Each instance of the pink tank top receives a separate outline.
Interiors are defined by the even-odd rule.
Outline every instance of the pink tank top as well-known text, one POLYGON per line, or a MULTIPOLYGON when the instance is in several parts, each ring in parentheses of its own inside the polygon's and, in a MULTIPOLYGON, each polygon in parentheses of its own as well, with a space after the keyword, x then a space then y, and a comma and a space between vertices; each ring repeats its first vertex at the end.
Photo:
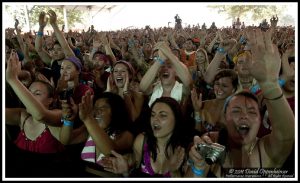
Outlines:
POLYGON ((24 129, 24 125, 29 116, 27 116, 24 121, 23 125, 23 129, 19 132, 18 136, 14 142, 19 149, 20 147, 20 149, 32 152, 41 153, 54 153, 61 152, 64 150, 64 146, 52 135, 48 127, 48 126, 45 125, 45 129, 44 130, 35 140, 31 140, 28 138, 26 136, 24 129))

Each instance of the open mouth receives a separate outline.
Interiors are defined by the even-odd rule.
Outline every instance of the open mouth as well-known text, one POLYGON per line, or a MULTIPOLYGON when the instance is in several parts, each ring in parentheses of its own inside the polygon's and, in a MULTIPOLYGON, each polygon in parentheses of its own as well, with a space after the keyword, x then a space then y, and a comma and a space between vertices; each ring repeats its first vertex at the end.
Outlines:
POLYGON ((117 77, 116 80, 117 83, 122 84, 123 84, 123 78, 121 77, 117 77))
POLYGON ((157 131, 161 129, 161 126, 160 126, 156 124, 152 126, 153 131, 157 131))
POLYGON ((240 135, 247 135, 250 129, 250 127, 249 126, 245 124, 240 124, 242 125, 237 126, 237 130, 240 135))
POLYGON ((168 72, 164 72, 162 75, 163 78, 168 78, 169 77, 169 73, 168 72))
POLYGON ((103 118, 99 116, 97 116, 93 118, 96 119, 97 122, 100 123, 103 121, 103 118))

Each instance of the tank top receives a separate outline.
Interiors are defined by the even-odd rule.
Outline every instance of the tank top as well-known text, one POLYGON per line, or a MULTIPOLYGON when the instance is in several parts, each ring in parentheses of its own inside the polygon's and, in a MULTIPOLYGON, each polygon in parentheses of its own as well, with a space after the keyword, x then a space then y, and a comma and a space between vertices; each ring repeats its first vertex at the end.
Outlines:
POLYGON ((148 144, 146 143, 144 143, 143 150, 143 160, 141 164, 141 172, 148 174, 152 176, 161 177, 171 177, 171 173, 169 172, 167 172, 163 174, 159 174, 155 173, 153 169, 152 168, 151 163, 151 159, 150 152, 148 148, 148 144))
POLYGON ((30 116, 29 114, 24 120, 22 129, 20 131, 15 141, 14 142, 18 148, 28 151, 32 152, 41 153, 54 153, 61 152, 64 150, 64 146, 52 135, 47 125, 45 125, 45 129, 44 130, 35 140, 31 140, 27 137, 25 133, 24 128, 25 123, 30 116))

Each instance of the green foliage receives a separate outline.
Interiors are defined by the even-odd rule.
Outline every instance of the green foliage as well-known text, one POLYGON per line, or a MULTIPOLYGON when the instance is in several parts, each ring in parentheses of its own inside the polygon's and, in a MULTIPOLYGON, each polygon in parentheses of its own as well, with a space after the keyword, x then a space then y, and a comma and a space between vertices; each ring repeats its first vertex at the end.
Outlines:
MULTIPOLYGON (((47 13, 51 8, 56 13, 57 17, 57 22, 60 28, 64 23, 64 19, 63 8, 60 6, 55 7, 43 6, 38 6, 36 5, 28 9, 30 27, 35 27, 33 26, 38 25, 39 17, 40 12, 43 11, 47 13)), ((16 5, 12 6, 6 5, 6 7, 5 8, 8 14, 19 20, 19 27, 24 27, 26 22, 25 17, 25 6, 23 5, 16 5)), ((76 10, 67 10, 67 19, 69 28, 73 28, 75 25, 75 23, 82 23, 83 21, 83 17, 84 15, 82 11, 76 10)), ((51 26, 48 23, 47 27, 51 26)))
POLYGON ((238 17, 243 18, 249 13, 253 14, 252 15, 251 19, 255 21, 257 20, 270 19, 273 15, 277 14, 279 16, 283 14, 284 10, 286 10, 286 6, 284 5, 210 5, 209 8, 216 9, 218 10, 218 13, 224 13, 228 15, 228 19, 236 18, 238 17))

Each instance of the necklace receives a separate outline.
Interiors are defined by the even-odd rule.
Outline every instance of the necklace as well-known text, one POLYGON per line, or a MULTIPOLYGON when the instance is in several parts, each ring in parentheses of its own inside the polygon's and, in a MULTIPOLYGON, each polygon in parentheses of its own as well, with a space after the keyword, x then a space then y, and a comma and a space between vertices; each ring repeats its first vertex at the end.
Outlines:
POLYGON ((247 153, 249 157, 251 155, 256 144, 257 140, 257 137, 255 140, 251 145, 247 153))

